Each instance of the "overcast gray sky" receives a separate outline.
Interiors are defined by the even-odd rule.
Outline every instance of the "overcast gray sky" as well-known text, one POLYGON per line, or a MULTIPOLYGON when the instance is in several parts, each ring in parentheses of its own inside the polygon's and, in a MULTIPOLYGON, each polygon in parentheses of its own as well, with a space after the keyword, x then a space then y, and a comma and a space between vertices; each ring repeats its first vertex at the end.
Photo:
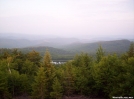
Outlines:
POLYGON ((103 36, 108 35, 106 36, 115 35, 130 35, 134 36, 134 0, 0 0, 0 33, 13 33, 36 34, 51 35, 55 35, 67 37, 74 37, 99 36, 103 36))

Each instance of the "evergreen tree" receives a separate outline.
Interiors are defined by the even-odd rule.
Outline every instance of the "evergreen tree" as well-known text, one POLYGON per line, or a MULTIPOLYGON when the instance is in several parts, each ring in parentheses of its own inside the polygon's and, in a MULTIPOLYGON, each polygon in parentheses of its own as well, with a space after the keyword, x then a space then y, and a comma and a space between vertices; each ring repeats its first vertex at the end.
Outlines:
POLYGON ((45 98, 47 93, 46 92, 47 90, 46 89, 47 83, 46 85, 46 80, 45 76, 44 67, 40 67, 37 73, 37 76, 35 78, 35 82, 33 84, 33 90, 32 95, 33 99, 44 99, 45 98))
POLYGON ((101 95, 99 94, 103 95, 108 98, 108 97, 111 98, 112 96, 119 95, 124 96, 124 93, 122 85, 124 84, 124 81, 126 81, 123 74, 125 73, 123 65, 120 63, 122 63, 120 59, 118 58, 116 54, 112 55, 109 55, 102 58, 100 62, 93 67, 95 69, 91 69, 94 71, 92 71, 93 75, 92 73, 94 79, 96 83, 96 89, 98 89, 98 94, 101 95))
POLYGON ((75 90, 74 85, 74 74, 72 66, 72 64, 68 62, 68 63, 65 64, 64 77, 63 83, 64 87, 64 93, 69 96, 70 94, 71 96, 74 92, 74 88, 75 90))
POLYGON ((128 53, 127 51, 128 57, 134 57, 134 43, 131 43, 129 49, 128 53))
POLYGON ((90 71, 92 70, 90 70, 93 64, 92 57, 90 56, 86 53, 82 53, 81 55, 77 56, 78 57, 74 59, 73 63, 75 67, 75 78, 74 76, 75 80, 75 90, 76 90, 78 94, 86 94, 86 95, 90 93, 91 92, 91 88, 92 87, 88 86, 92 84, 91 74, 90 71))
POLYGON ((101 60, 105 53, 103 50, 101 46, 99 46, 99 48, 97 50, 96 55, 97 63, 101 60))
POLYGON ((123 89, 126 91, 124 91, 126 95, 133 96, 134 98, 134 57, 129 57, 131 58, 128 58, 127 62, 123 63, 126 73, 124 75, 125 79, 125 83, 123 85, 122 83, 123 87, 123 89))
POLYGON ((59 99, 61 99, 63 92, 62 94, 63 89, 62 86, 59 81, 57 77, 56 76, 53 82, 53 85, 52 86, 53 90, 50 94, 52 98, 59 99))
POLYGON ((81 55, 76 55, 73 60, 73 65, 77 67, 83 67, 85 65, 84 60, 84 53, 79 54, 81 55))
POLYGON ((23 64, 22 68, 21 73, 26 74, 31 77, 32 75, 33 77, 36 73, 38 69, 38 66, 36 65, 32 62, 28 60, 27 60, 23 62, 23 64))
POLYGON ((40 66, 40 63, 41 57, 39 53, 33 50, 32 52, 31 50, 31 52, 27 54, 27 59, 29 60, 38 66, 40 66))
POLYGON ((47 77, 46 81, 47 87, 46 85, 47 93, 47 98, 48 98, 52 97, 50 96, 50 92, 52 92, 52 86, 55 75, 55 72, 54 67, 51 62, 51 58, 50 54, 48 50, 46 50, 44 58, 44 62, 43 66, 44 64, 45 74, 46 79, 47 77))
POLYGON ((104 56, 104 52, 101 46, 98 49, 96 53, 96 60, 93 60, 93 58, 87 54, 83 53, 79 55, 75 56, 73 60, 61 65, 57 66, 54 67, 51 63, 51 58, 50 54, 48 50, 46 51, 44 57, 43 62, 44 63, 40 64, 40 60, 41 58, 38 52, 33 51, 27 54, 23 54, 23 53, 17 51, 17 49, 14 50, 6 49, 0 53, 0 99, 10 99, 12 94, 13 98, 19 95, 28 94, 32 95, 32 99, 61 99, 63 95, 67 95, 69 96, 74 94, 89 95, 96 95, 100 95, 106 98, 112 98, 112 96, 130 96, 134 97, 134 43, 131 43, 129 50, 125 53, 123 54, 121 58, 115 54, 114 55, 110 55, 104 56))
POLYGON ((48 50, 46 50, 44 58, 44 66, 48 68, 51 68, 52 67, 51 60, 51 56, 48 50))

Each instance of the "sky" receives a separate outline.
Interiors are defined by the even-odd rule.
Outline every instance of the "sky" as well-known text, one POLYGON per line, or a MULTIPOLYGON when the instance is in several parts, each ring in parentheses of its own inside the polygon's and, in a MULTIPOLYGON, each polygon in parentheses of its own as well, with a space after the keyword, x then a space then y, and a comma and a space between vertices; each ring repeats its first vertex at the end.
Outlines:
POLYGON ((134 37, 134 0, 0 0, 0 33, 15 33, 19 34, 40 35, 48 35, 66 37, 84 37, 88 38, 89 37, 110 36, 112 35, 117 36, 123 35, 126 36, 130 36, 129 35, 134 37))

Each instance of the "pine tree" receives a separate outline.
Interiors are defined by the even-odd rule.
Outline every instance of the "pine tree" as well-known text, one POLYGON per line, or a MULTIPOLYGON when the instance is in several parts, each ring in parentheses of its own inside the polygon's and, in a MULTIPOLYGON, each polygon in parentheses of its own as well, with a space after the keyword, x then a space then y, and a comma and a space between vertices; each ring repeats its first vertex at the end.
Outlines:
POLYGON ((38 69, 37 65, 36 65, 32 62, 28 60, 27 60, 23 62, 23 64, 21 72, 30 76, 30 77, 33 76, 34 76, 38 69))
POLYGON ((31 52, 27 54, 27 59, 29 60, 38 66, 40 66, 40 63, 41 57, 39 53, 33 50, 32 52, 31 50, 31 52))
POLYGON ((64 88, 64 93, 69 96, 70 94, 71 96, 74 92, 74 75, 72 69, 73 69, 71 65, 73 64, 67 63, 66 66, 64 73, 64 82, 63 80, 64 88))
POLYGON ((46 88, 47 84, 46 86, 46 80, 45 76, 44 67, 40 67, 37 73, 37 76, 35 77, 35 81, 33 85, 33 92, 32 93, 33 99, 44 99, 46 96, 46 90, 47 92, 46 88))
POLYGON ((97 63, 101 60, 105 53, 103 50, 102 46, 98 46, 100 47, 97 49, 96 55, 97 63))
POLYGON ((51 65, 51 58, 50 54, 48 50, 46 50, 44 58, 44 65, 48 67, 52 66, 51 65))
POLYGON ((131 43, 129 49, 128 53, 127 51, 128 57, 134 57, 134 43, 131 43))
POLYGON ((46 50, 44 58, 44 64, 43 65, 45 69, 45 77, 47 78, 46 81, 47 87, 46 85, 47 93, 47 98, 50 98, 50 96, 51 98, 50 93, 52 90, 53 78, 54 80, 55 74, 54 67, 51 62, 51 58, 50 54, 48 50, 46 50))
POLYGON ((50 94, 52 98, 61 99, 62 95, 63 88, 62 87, 57 77, 56 77, 53 82, 52 89, 53 87, 53 90, 50 94))
POLYGON ((92 66, 93 62, 92 61, 92 57, 90 56, 86 53, 82 53, 81 55, 77 56, 77 58, 75 58, 73 62, 76 67, 75 70, 75 78, 74 76, 75 80, 74 83, 75 81, 75 89, 78 93, 82 94, 86 94, 86 96, 89 92, 90 94, 91 87, 90 89, 88 85, 92 83, 91 80, 90 69, 92 66))

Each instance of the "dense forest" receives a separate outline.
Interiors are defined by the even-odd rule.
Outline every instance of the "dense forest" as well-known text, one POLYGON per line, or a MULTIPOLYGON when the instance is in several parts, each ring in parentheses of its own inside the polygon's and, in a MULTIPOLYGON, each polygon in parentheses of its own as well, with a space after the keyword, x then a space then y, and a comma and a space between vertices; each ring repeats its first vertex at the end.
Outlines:
POLYGON ((113 96, 118 97, 120 96, 125 97, 134 97, 134 43, 131 43, 129 48, 127 52, 121 55, 113 54, 107 54, 101 46, 96 50, 96 54, 95 58, 92 56, 86 53, 77 54, 73 59, 65 63, 66 64, 55 65, 51 63, 52 60, 49 52, 49 48, 44 54, 44 57, 40 56, 40 53, 34 50, 30 52, 26 53, 22 53, 22 52, 17 50, 17 49, 12 50, 8 49, 5 50, 0 52, 0 99, 11 99, 17 96, 25 95, 29 96, 30 99, 61 99, 64 97, 62 96, 82 95, 86 96, 95 97, 112 98, 113 96))

